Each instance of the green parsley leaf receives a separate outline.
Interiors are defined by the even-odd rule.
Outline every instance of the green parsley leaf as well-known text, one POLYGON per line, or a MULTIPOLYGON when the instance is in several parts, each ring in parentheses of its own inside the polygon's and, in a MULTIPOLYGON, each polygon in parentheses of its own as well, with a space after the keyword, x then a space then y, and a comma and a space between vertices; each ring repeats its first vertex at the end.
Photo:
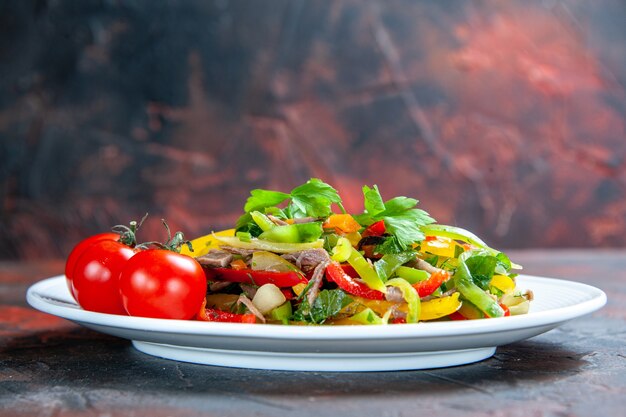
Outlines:
POLYGON ((497 262, 498 260, 498 265, 497 272, 501 274, 505 274, 505 275, 511 270, 512 264, 508 256, 502 252, 499 252, 496 256, 497 262))
POLYGON ((248 198, 244 207, 244 212, 261 211, 268 207, 277 206, 289 198, 289 194, 281 192, 259 189, 253 189, 251 193, 250 197, 248 198))
POLYGON ((298 309, 293 315, 293 319, 297 321, 304 321, 316 324, 322 324, 329 318, 335 315, 346 305, 352 300, 346 296, 345 292, 338 290, 323 290, 319 293, 312 306, 311 307, 306 299, 302 301, 298 309))
POLYGON ((261 230, 251 217, 250 212, 255 211, 259 211, 264 212, 270 208, 280 204, 289 198, 289 194, 280 192, 261 189, 254 189, 246 202, 244 208, 245 213, 237 220, 235 228, 236 232, 245 232, 250 233, 252 237, 257 237, 263 232, 261 230))
POLYGON ((341 207, 341 199, 337 191, 331 186, 316 178, 312 178, 308 182, 297 187, 292 190, 290 196, 291 196, 290 211, 293 217, 305 217, 309 216, 317 218, 327 217, 332 213, 331 206, 334 202, 341 207))
POLYGON ((480 287, 486 290, 495 270, 497 260, 492 256, 477 256, 468 259, 466 263, 472 275, 473 282, 480 287))
POLYGON ((315 300, 311 309, 311 317, 314 322, 318 323, 322 323, 327 319, 337 314, 343 307, 343 301, 346 294, 340 290, 322 290, 315 300))
POLYGON ((390 254, 396 254, 400 253, 404 251, 404 247, 399 244, 397 237, 392 235, 385 238, 384 242, 376 246, 375 252, 383 255, 390 254))
POLYGON ((423 240, 425 237, 420 228, 435 221, 423 210, 416 208, 418 200, 406 197, 396 197, 384 202, 377 186, 371 187, 363 186, 365 214, 355 217, 359 223, 366 226, 376 221, 383 220, 385 223, 386 231, 395 237, 396 241, 387 243, 382 249, 386 253, 396 253, 408 249, 413 244, 423 240))
POLYGON ((285 212, 277 207, 268 207, 264 210, 266 215, 272 215, 278 218, 283 220, 287 219, 285 212))
POLYGON ((378 213, 376 217, 382 217, 392 215, 403 212, 407 210, 413 209, 417 204, 418 200, 411 198, 400 196, 391 199, 384 203, 385 209, 382 213, 378 213))
POLYGON ((378 189, 377 185, 374 185, 373 188, 366 186, 363 187, 364 201, 364 206, 366 211, 370 216, 374 216, 386 209, 385 204, 378 189))
POLYGON ((499 261, 496 257, 484 250, 476 250, 478 251, 467 252, 461 256, 467 266, 468 269, 475 284, 484 290, 488 289, 490 281, 494 274, 499 261))
POLYGON ((434 220, 428 216, 428 214, 422 210, 418 209, 412 209, 392 215, 388 215, 381 218, 385 221, 386 231, 396 236, 400 245, 404 247, 408 248, 414 243, 424 240, 425 236, 422 232, 420 227, 433 222, 434 220))
POLYGON ((332 214, 332 204, 336 204, 345 212, 338 192, 331 186, 316 178, 312 178, 304 184, 293 189, 289 194, 277 191, 258 189, 253 189, 244 207, 245 213, 237 220, 236 231, 249 232, 254 238, 260 234, 259 230, 250 216, 250 212, 257 211, 268 214, 272 214, 282 219, 307 217, 324 218, 332 214), (289 204, 283 209, 276 207, 289 200, 289 204))

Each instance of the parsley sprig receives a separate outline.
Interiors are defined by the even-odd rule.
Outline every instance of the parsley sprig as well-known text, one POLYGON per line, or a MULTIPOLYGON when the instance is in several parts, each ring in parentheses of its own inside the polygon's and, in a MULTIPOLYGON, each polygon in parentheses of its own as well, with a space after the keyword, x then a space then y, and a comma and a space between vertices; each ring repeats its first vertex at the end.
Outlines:
POLYGON ((293 319, 297 321, 303 321, 315 324, 323 324, 327 319, 336 315, 344 307, 352 302, 352 298, 347 295, 344 291, 338 289, 330 290, 325 289, 320 292, 311 306, 306 299, 303 299, 298 309, 293 315, 293 319))
POLYGON ((368 226, 377 221, 384 220, 386 231, 391 235, 382 245, 377 248, 380 253, 397 253, 410 248, 412 244, 422 241, 425 237, 420 227, 435 222, 426 211, 416 208, 418 200, 402 196, 393 198, 384 202, 378 188, 375 184, 372 188, 365 186, 363 188, 365 212, 355 217, 361 225, 368 226))
MULTIPOLYGON (((238 219, 236 226, 237 232, 246 232, 257 237, 261 232, 249 213, 258 211, 273 215, 283 219, 292 219, 306 217, 321 219, 328 217, 333 213, 332 208, 334 203, 345 213, 340 196, 333 187, 319 179, 313 178, 303 184, 296 187, 289 193, 260 189, 253 189, 244 207, 245 214, 238 219)), ((364 185, 363 190, 365 212, 354 217, 364 227, 383 219, 388 236, 384 243, 377 248, 378 253, 397 253, 407 250, 415 243, 422 241, 425 237, 420 228, 435 221, 426 211, 416 208, 418 200, 402 196, 384 201, 377 186, 370 187, 364 185)))
POLYGON ((295 188, 289 193, 260 189, 253 189, 244 207, 245 214, 238 219, 236 226, 237 231, 250 232, 254 237, 260 233, 249 212, 258 211, 272 214, 284 219, 309 217, 318 218, 326 218, 332 214, 332 205, 337 204, 341 210, 345 213, 339 193, 333 187, 319 179, 313 178, 303 184, 295 188), (288 201, 285 208, 281 209, 277 207, 288 201))

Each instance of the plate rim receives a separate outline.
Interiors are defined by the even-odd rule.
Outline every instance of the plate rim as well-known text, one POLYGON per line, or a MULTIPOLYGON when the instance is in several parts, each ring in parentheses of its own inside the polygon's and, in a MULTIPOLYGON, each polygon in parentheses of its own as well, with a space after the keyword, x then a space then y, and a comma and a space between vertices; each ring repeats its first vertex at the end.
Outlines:
MULTIPOLYGON (((392 339, 444 337, 486 334, 495 332, 534 328, 558 324, 592 313, 602 308, 607 303, 607 297, 604 291, 596 287, 576 281, 524 274, 519 276, 525 281, 540 281, 546 284, 571 286, 591 296, 588 300, 571 305, 524 315, 483 320, 405 324, 401 326, 378 326, 376 333, 372 333, 369 326, 288 326, 269 324, 218 323, 189 320, 176 320, 123 316, 87 311, 75 306, 69 307, 50 302, 41 294, 51 287, 62 285, 66 288, 65 276, 61 274, 40 280, 30 286, 25 296, 29 305, 37 310, 76 322, 101 326, 170 334, 214 336, 283 340, 370 340, 379 338, 392 339)), ((532 289, 531 283, 523 285, 532 289)))

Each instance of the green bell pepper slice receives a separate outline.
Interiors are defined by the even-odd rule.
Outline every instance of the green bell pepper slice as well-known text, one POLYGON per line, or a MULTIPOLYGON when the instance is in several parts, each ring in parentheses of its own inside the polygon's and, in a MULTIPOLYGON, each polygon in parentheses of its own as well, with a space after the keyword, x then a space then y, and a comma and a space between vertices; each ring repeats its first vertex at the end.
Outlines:
POLYGON ((384 282, 388 280, 396 271, 400 267, 404 264, 408 262, 416 257, 416 253, 412 251, 406 251, 401 253, 393 254, 386 254, 379 260, 374 263, 375 269, 379 276, 384 282))
POLYGON ((276 226, 266 231, 259 235, 259 239, 275 242, 288 243, 301 243, 312 242, 320 238, 323 232, 322 225, 320 222, 312 222, 310 223, 292 224, 288 225, 276 226))
POLYGON ((331 258, 335 261, 340 262, 346 262, 350 256, 352 252, 353 247, 349 240, 343 237, 339 237, 336 244, 332 250, 332 254, 331 258))
POLYGON ((501 317, 505 315, 504 311, 493 298, 474 283, 468 267, 465 262, 461 261, 455 272, 453 279, 456 287, 462 296, 483 312, 490 317, 501 317))
POLYGON ((270 316, 273 320, 280 321, 284 324, 288 324, 289 319, 292 315, 292 306, 290 301, 286 301, 286 302, 270 311, 270 316))
MULTIPOLYGON (((460 227, 438 224, 430 224, 421 227, 420 229, 425 235, 445 237, 452 239, 463 241, 479 248, 484 249, 494 256, 502 253, 490 247, 481 239, 473 233, 460 227)), ((522 266, 511 262, 511 269, 522 269, 522 266)))
POLYGON ((404 299, 408 305, 408 311, 406 319, 406 323, 416 323, 419 321, 421 304, 420 303, 420 298, 417 292, 413 286, 405 280, 401 278, 394 278, 389 280, 386 284, 389 286, 393 286, 399 288, 401 291, 404 299))
POLYGON ((415 284, 415 283, 427 280, 430 276, 429 272, 409 267, 401 266, 397 268, 396 273, 399 277, 404 279, 411 284, 415 284))
POLYGON ((425 235, 445 237, 466 242, 480 248, 490 249, 486 243, 477 236, 471 232, 461 228, 453 226, 438 224, 430 224, 421 227, 421 230, 425 235))
POLYGON ((385 293, 386 293, 386 288, 385 284, 376 271, 360 252, 351 246, 350 255, 346 261, 352 266, 359 276, 369 288, 385 293))
POLYGON ((276 225, 264 214, 258 211, 251 211, 250 215, 254 221, 259 227, 263 232, 273 229, 276 225))
POLYGON ((370 308, 366 308, 360 312, 350 317, 350 320, 354 321, 360 324, 369 325, 377 325, 386 324, 380 316, 370 308))
POLYGON ((324 239, 318 239, 314 241, 305 243, 294 243, 272 242, 256 238, 252 238, 249 242, 245 242, 234 236, 223 236, 213 235, 213 238, 221 245, 225 245, 243 249, 260 250, 278 253, 287 253, 296 252, 304 250, 322 248, 324 243, 324 239))

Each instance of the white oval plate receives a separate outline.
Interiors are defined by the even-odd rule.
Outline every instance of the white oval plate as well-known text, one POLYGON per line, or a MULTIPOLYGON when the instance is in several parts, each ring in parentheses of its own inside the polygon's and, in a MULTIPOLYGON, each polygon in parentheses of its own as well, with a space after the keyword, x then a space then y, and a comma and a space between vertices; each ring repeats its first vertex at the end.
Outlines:
POLYGON ((175 360, 203 364, 244 368, 309 371, 386 371, 446 367, 476 362, 492 356, 498 346, 526 339, 548 331, 569 320, 594 312, 606 304, 606 294, 594 287, 579 283, 556 279, 521 275, 517 278, 518 288, 533 290, 535 298, 527 315, 480 320, 441 322, 380 326, 291 326, 171 320, 104 314, 82 310, 69 294, 64 275, 43 280, 31 286, 27 293, 27 301, 34 308, 75 322, 97 331, 131 340, 135 348, 147 354, 175 360))

